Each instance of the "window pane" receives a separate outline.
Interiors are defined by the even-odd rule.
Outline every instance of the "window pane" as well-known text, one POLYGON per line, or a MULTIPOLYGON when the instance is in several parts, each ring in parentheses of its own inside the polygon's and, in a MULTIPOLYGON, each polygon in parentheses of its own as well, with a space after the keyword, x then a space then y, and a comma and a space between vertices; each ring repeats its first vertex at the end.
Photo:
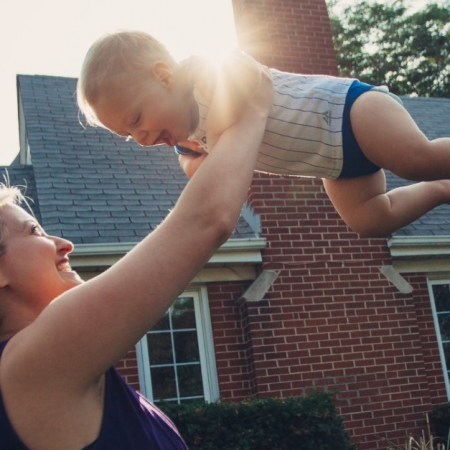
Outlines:
POLYGON ((435 302, 436 307, 436 311, 439 312, 450 311, 450 290, 449 285, 433 285, 433 291, 435 302))
POLYGON ((438 317, 439 326, 441 334, 441 340, 444 341, 449 341, 450 339, 450 314, 439 314, 438 317))
POLYGON ((148 350, 150 359, 150 363, 153 367, 155 365, 168 364, 173 364, 172 346, 171 339, 171 334, 163 332, 164 333, 151 333, 147 334, 148 350))
POLYGON ((194 302, 192 297, 182 297, 177 300, 174 304, 172 308, 172 323, 173 329, 189 329, 196 328, 195 317, 194 302))
POLYGON ((174 333, 174 341, 176 360, 177 363, 197 362, 200 360, 199 350, 196 330, 191 332, 178 332, 174 333))
POLYGON ((182 397, 203 396, 203 388, 201 372, 200 364, 196 364, 194 365, 182 366, 178 366, 178 379, 180 392, 180 396, 182 397))
POLYGON ((140 358, 138 363, 143 375, 140 378, 142 392, 155 402, 163 401, 188 402, 209 400, 214 400, 218 398, 217 374, 213 365, 214 360, 211 356, 211 331, 206 292, 203 288, 197 292, 187 292, 176 300, 164 316, 146 335, 140 342, 138 346, 140 358), (205 353, 200 352, 205 346, 205 353), (206 374, 206 379, 201 378, 206 374))
POLYGON ((176 386, 174 368, 172 367, 166 367, 162 368, 151 368, 151 375, 153 392, 153 396, 154 400, 159 400, 171 398, 177 398, 176 386))
POLYGON ((168 330, 170 329, 169 314, 169 312, 170 314, 169 309, 160 320, 156 323, 152 329, 152 331, 163 330, 168 330))

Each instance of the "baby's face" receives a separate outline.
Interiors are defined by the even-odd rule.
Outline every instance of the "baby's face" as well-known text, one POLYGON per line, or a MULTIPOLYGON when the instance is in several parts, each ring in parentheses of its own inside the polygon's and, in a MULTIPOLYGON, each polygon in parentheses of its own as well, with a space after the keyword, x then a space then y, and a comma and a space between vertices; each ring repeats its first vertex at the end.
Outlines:
POLYGON ((143 80, 124 75, 114 82, 109 83, 104 89, 99 99, 92 107, 100 122, 107 128, 120 136, 131 137, 142 146, 149 146, 163 144, 173 146, 182 141, 186 140, 193 128, 192 119, 194 104, 186 101, 186 95, 176 84, 173 78, 162 80, 150 75, 143 80))

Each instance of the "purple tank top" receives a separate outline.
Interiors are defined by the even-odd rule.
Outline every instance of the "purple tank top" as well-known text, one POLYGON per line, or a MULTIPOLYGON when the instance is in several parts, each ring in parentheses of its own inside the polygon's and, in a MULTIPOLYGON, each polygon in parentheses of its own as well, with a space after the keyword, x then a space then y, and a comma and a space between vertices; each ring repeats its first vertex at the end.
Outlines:
MULTIPOLYGON (((105 375, 105 394, 104 415, 100 432, 98 439, 83 450, 184 450, 188 449, 173 423, 162 412, 146 399, 129 387, 118 373, 115 368, 110 368, 105 375)), ((0 448, 11 450, 29 450, 22 442, 10 424, 0 392, 0 448)), ((6 345, 8 341, 0 342, 0 358, 6 345)))

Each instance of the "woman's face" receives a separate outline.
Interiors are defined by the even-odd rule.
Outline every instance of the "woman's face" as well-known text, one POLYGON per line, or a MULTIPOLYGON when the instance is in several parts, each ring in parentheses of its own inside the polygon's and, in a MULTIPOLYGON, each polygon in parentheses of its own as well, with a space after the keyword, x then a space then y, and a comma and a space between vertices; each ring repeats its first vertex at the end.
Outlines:
POLYGON ((73 249, 73 244, 67 240, 47 235, 34 218, 17 205, 5 205, 0 210, 0 219, 4 225, 4 229, 2 243, 4 247, 4 252, 0 259, 0 278, 1 286, 10 288, 21 297, 42 304, 43 307, 59 295, 83 282, 77 274, 70 268, 68 255, 73 249))

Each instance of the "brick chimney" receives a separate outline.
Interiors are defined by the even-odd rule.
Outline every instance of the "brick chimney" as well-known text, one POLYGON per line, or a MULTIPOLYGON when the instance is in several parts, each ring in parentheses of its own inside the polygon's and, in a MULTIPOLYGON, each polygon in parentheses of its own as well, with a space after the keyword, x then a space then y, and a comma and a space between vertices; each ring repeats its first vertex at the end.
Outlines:
POLYGON ((337 62, 333 45, 328 13, 325 0, 232 0, 238 39, 240 47, 259 61, 268 66, 284 71, 309 74, 315 74, 338 75, 337 62))

